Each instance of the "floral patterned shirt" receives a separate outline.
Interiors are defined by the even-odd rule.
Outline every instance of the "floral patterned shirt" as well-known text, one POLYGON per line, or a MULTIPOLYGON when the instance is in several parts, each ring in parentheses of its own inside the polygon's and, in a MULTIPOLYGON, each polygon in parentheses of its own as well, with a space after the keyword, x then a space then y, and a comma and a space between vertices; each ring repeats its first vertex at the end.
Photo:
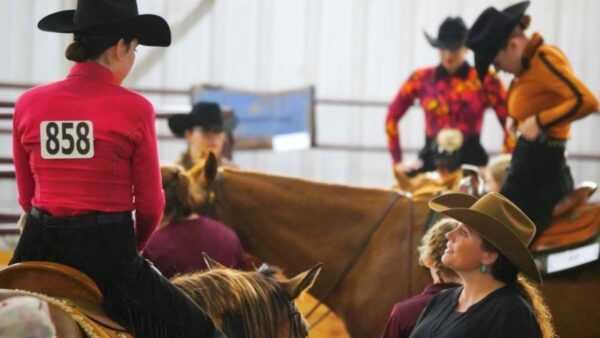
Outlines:
MULTIPOLYGON (((434 137, 442 128, 458 128, 466 138, 480 135, 485 110, 489 106, 493 107, 503 130, 507 116, 507 96, 505 88, 495 74, 491 73, 485 78, 483 86, 479 80, 475 69, 465 62, 455 74, 451 75, 441 66, 420 69, 414 72, 404 84, 389 107, 386 119, 386 128, 388 144, 394 163, 402 162, 402 154, 400 144, 398 121, 413 104, 414 100, 418 98, 421 106, 425 113, 425 137, 434 137)), ((514 146, 514 141, 505 130, 504 135, 504 151, 509 152, 514 146)))

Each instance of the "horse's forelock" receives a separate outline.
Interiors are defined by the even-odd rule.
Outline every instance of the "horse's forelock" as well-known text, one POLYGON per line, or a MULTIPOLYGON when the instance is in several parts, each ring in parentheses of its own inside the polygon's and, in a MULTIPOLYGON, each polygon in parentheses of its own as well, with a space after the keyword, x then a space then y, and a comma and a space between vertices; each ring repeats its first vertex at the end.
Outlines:
POLYGON ((281 272, 281 269, 277 267, 263 263, 257 270, 257 271, 266 277, 271 278, 275 278, 275 276, 281 272))
MULTIPOLYGON (((218 326, 230 337, 254 337, 277 338, 284 323, 289 328, 289 302, 285 294, 276 280, 265 275, 261 272, 244 272, 226 269, 217 269, 211 271, 179 276, 173 279, 173 284, 191 297, 202 307, 218 326)), ((274 274, 278 269, 273 268, 274 274)))

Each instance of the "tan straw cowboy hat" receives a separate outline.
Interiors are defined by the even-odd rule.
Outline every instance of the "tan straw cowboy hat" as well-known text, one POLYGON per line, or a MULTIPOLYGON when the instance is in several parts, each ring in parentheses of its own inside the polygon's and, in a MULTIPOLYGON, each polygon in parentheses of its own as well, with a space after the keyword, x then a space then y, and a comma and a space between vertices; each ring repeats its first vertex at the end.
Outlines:
POLYGON ((515 205, 505 197, 497 193, 491 192, 478 199, 471 195, 459 193, 449 193, 433 199, 429 202, 430 208, 451 217, 473 229, 489 242, 501 253, 521 272, 541 285, 541 277, 533 258, 528 248, 536 231, 535 224, 515 205))

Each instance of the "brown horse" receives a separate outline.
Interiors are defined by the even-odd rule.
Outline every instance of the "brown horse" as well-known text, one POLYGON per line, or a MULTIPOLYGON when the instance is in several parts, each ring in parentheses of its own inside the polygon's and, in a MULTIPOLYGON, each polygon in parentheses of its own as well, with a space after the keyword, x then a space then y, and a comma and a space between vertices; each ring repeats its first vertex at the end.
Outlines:
MULTIPOLYGON (((308 326, 294 304, 294 299, 313 284, 321 269, 320 264, 289 280, 279 281, 273 277, 278 270, 264 266, 253 272, 244 272, 225 268, 205 256, 206 264, 212 269, 207 272, 192 273, 175 277, 173 283, 200 304, 215 323, 229 338, 305 338, 308 333, 308 326)), ((102 295, 91 279, 80 272, 71 268, 57 264, 42 262, 30 262, 17 264, 0 271, 0 300, 18 296, 32 296, 47 302, 51 318, 56 328, 57 336, 73 338, 82 337, 117 338, 131 338, 120 325, 107 318, 101 310, 102 295)))
MULTIPOLYGON (((343 319, 350 335, 359 338, 379 337, 393 304, 420 291, 429 280, 424 269, 416 264, 416 246, 422 235, 429 212, 426 199, 415 199, 390 190, 370 189, 319 183, 299 179, 239 171, 225 170, 208 187, 215 195, 213 210, 218 218, 236 231, 247 251, 260 259, 282 267, 290 273, 297 273, 305 266, 323 261, 323 274, 311 292, 343 319)), ((600 311, 600 263, 596 262, 581 268, 546 278, 542 289, 554 316, 557 331, 561 337, 600 337, 600 323, 595 319, 600 311)), ((208 173, 215 173, 215 167, 208 160, 208 173)))
POLYGON ((302 292, 312 286, 321 269, 320 263, 310 269, 287 281, 278 281, 275 277, 280 270, 263 265, 255 272, 245 272, 229 269, 205 256, 205 261, 210 270, 205 273, 188 274, 177 276, 172 280, 173 284, 187 294, 204 309, 214 322, 229 338, 305 338, 308 334, 308 327, 305 320, 295 306, 294 301, 302 292))

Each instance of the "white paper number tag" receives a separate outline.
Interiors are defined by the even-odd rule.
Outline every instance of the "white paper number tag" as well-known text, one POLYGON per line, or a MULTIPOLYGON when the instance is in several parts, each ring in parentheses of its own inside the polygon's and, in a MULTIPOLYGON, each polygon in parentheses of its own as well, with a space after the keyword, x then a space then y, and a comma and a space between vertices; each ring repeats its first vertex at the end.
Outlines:
POLYGON ((94 155, 94 148, 93 125, 91 121, 45 121, 40 124, 41 150, 42 159, 81 159, 92 158, 94 155))

